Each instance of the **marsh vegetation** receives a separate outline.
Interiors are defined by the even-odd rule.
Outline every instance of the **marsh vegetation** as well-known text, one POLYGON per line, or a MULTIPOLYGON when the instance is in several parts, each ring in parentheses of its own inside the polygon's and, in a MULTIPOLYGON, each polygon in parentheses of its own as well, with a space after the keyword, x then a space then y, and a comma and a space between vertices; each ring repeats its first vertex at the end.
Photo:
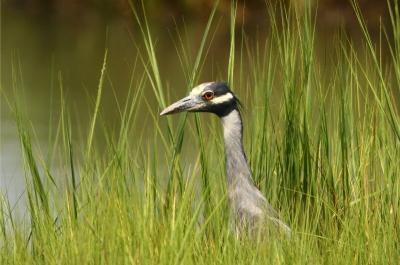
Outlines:
POLYGON ((355 43, 345 31, 338 30, 326 45, 321 46, 315 28, 315 10, 306 5, 301 9, 276 5, 265 5, 265 23, 268 34, 249 35, 238 19, 238 9, 233 1, 228 17, 220 17, 215 4, 202 28, 201 36, 193 42, 184 29, 169 33, 174 44, 175 66, 179 71, 182 83, 174 83, 161 67, 159 47, 164 45, 153 31, 145 9, 131 6, 137 29, 130 44, 138 51, 134 58, 127 58, 126 66, 130 73, 122 93, 111 77, 113 54, 106 46, 102 62, 98 63, 98 78, 94 96, 86 96, 86 110, 74 109, 75 100, 83 100, 86 91, 70 93, 63 79, 64 73, 54 67, 50 74, 52 108, 47 117, 49 124, 45 148, 39 144, 34 122, 30 122, 29 83, 24 82, 23 64, 17 54, 10 65, 11 87, 1 86, 2 104, 13 116, 17 130, 23 164, 24 191, 20 200, 26 201, 26 209, 20 214, 14 214, 14 206, 4 192, 0 202, 0 264, 400 264, 400 129, 399 106, 400 84, 400 16, 398 2, 388 2, 390 17, 388 29, 382 25, 377 38, 371 37, 357 2, 353 2, 354 17, 358 23, 362 38, 355 43), (250 240, 238 240, 230 229, 226 195, 223 144, 219 119, 199 114, 181 114, 175 117, 160 118, 159 111, 199 83, 211 80, 226 80, 243 103, 245 148, 256 185, 291 226, 294 235, 289 239, 257 238, 250 240), (228 20, 229 42, 224 63, 213 63, 216 30, 223 19, 228 20), (109 109, 115 114, 110 118, 109 109))

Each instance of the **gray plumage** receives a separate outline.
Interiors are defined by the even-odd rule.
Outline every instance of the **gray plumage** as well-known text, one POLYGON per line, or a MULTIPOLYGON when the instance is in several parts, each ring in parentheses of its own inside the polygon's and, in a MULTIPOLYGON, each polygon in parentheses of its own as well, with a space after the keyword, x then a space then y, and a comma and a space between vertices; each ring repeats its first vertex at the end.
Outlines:
POLYGON ((202 84, 194 88, 188 97, 186 97, 163 110, 160 115, 165 115, 183 111, 200 112, 208 112, 217 114, 220 118, 223 128, 224 141, 226 165, 226 172, 227 190, 230 209, 235 228, 237 234, 265 232, 278 231, 286 234, 290 234, 291 230, 279 217, 279 215, 253 183, 251 171, 248 165, 243 146, 243 125, 238 105, 237 99, 226 83, 222 82, 212 82, 202 84))
POLYGON ((290 233, 290 228, 279 218, 278 214, 273 207, 269 204, 264 196, 253 183, 251 171, 250 171, 244 151, 242 141, 242 122, 239 110, 235 109, 225 116, 221 117, 224 133, 224 139, 226 163, 227 191, 231 210, 236 222, 236 230, 244 229, 251 230, 255 230, 259 229, 264 230, 264 225, 272 224, 287 233, 290 233))

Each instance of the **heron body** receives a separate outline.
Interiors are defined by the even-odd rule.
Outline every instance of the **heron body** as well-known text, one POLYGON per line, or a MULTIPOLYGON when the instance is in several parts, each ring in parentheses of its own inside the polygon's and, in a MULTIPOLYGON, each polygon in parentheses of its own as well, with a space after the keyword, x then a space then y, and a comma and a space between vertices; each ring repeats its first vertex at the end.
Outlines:
POLYGON ((238 101, 236 97, 225 82, 211 82, 202 84, 196 87, 191 91, 190 95, 174 103, 162 111, 160 115, 166 115, 184 111, 195 112, 209 112, 218 115, 221 121, 223 128, 224 143, 226 164, 226 174, 227 190, 231 214, 235 225, 235 230, 239 235, 243 230, 252 233, 262 230, 268 232, 273 231, 281 231, 290 235, 290 228, 280 219, 278 214, 275 210, 268 202, 264 196, 254 184, 243 146, 243 125, 238 105, 238 101))

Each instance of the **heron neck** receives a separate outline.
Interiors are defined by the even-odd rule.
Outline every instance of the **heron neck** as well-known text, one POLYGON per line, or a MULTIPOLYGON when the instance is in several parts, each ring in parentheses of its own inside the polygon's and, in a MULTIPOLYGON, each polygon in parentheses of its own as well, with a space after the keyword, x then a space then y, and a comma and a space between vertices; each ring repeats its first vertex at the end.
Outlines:
POLYGON ((251 174, 244 151, 243 144, 243 126, 241 116, 239 110, 235 108, 230 112, 224 116, 221 117, 221 120, 223 128, 225 151, 226 159, 226 168, 228 189, 229 188, 236 185, 240 185, 244 182, 248 182, 252 183, 251 174))

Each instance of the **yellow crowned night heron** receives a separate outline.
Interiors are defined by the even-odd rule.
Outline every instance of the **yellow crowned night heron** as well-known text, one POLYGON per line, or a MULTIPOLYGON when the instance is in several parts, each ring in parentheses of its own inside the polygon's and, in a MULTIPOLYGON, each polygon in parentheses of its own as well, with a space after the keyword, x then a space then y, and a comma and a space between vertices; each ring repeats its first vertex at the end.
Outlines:
POLYGON ((252 232, 262 230, 272 231, 270 230, 281 231, 290 235, 290 228, 280 219, 278 214, 254 184, 244 151, 242 142, 243 132, 243 126, 241 116, 238 107, 238 100, 225 82, 210 82, 201 84, 196 87, 191 91, 190 95, 172 104, 162 111, 159 115, 166 115, 185 111, 192 112, 209 112, 218 115, 222 123, 223 129, 225 150, 227 190, 229 202, 232 218, 235 224, 236 233, 240 233, 244 230, 252 232))

